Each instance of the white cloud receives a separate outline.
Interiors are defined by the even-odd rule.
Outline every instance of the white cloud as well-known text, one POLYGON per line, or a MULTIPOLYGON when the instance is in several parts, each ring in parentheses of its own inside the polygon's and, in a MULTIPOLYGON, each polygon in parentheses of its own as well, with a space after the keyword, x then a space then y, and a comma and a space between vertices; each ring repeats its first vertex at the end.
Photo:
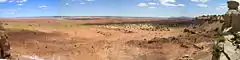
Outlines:
POLYGON ((86 4, 83 2, 81 3, 79 4, 86 4))
POLYGON ((228 5, 225 3, 221 4, 219 5, 228 5))
POLYGON ((69 3, 65 3, 65 5, 69 5, 69 3))
POLYGON ((227 4, 222 4, 215 9, 217 10, 223 10, 227 9, 227 4))
POLYGON ((27 0, 16 0, 17 3, 20 3, 27 2, 27 0))
POLYGON ((139 3, 137 6, 141 7, 148 6, 147 3, 139 3))
POLYGON ((186 5, 183 4, 171 4, 176 2, 176 0, 159 0, 162 5, 167 6, 177 6, 182 7, 186 5))
POLYGON ((41 5, 41 6, 38 7, 40 8, 44 8, 49 7, 45 5, 41 5))
POLYGON ((7 2, 7 0, 0 0, 0 3, 7 2))
POLYGON ((0 3, 8 2, 12 3, 10 2, 22 3, 27 2, 27 0, 0 0, 0 3))
POLYGON ((13 0, 9 0, 11 1, 7 1, 11 3, 11 2, 15 2, 13 0))
POLYGON ((193 2, 198 2, 205 3, 209 1, 210 0, 189 0, 193 2))
POLYGON ((12 15, 16 13, 14 12, 8 12, 10 13, 6 13, 12 15))
POLYGON ((147 7, 150 8, 157 8, 155 7, 147 7))
POLYGON ((157 3, 151 2, 149 2, 148 5, 157 5, 157 3))
POLYGON ((96 1, 94 0, 85 0, 88 1, 96 1))
POLYGON ((24 4, 17 4, 18 6, 22 6, 24 4))
POLYGON ((197 6, 202 7, 208 7, 208 5, 206 4, 197 4, 197 6))

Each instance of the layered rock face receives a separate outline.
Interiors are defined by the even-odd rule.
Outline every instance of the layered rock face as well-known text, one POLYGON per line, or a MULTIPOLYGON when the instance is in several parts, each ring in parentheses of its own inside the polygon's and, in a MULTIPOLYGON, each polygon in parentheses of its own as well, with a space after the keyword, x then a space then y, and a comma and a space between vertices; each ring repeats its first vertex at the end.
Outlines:
POLYGON ((0 27, 0 59, 7 59, 11 57, 10 49, 10 45, 8 39, 7 32, 6 34, 5 29, 2 24, 1 22, 0 27))
POLYGON ((240 30, 240 11, 238 10, 239 4, 237 1, 229 1, 227 2, 229 10, 224 14, 222 15, 214 15, 200 16, 196 18, 197 21, 199 25, 199 28, 206 32, 207 31, 211 31, 216 30, 214 31, 222 34, 217 34, 221 36, 219 37, 218 37, 214 40, 213 53, 212 60, 240 60, 240 35, 236 32, 239 32, 240 30), (223 38, 223 40, 219 39, 217 38, 223 38))
POLYGON ((239 35, 236 33, 240 31, 240 14, 238 10, 239 3, 235 1, 230 1, 226 2, 228 3, 228 8, 229 8, 227 12, 223 15, 224 21, 222 28, 221 26, 222 30, 221 29, 220 33, 226 33, 224 34, 220 35, 224 37, 224 41, 219 42, 215 43, 215 46, 217 46, 221 48, 222 49, 220 52, 220 49, 214 48, 214 49, 219 52, 216 52, 220 54, 216 55, 213 55, 212 60, 240 60, 240 37, 239 37, 240 35, 239 35))

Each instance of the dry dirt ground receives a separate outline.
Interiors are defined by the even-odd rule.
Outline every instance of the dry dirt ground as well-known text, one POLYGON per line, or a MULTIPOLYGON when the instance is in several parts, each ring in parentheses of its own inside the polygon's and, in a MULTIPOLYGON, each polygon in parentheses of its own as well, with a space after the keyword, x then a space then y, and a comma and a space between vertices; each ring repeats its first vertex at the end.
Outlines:
MULTIPOLYGON (((183 44, 167 43, 151 40, 157 37, 159 38, 177 36, 183 34, 183 27, 174 28, 170 28, 169 27, 170 31, 151 31, 138 29, 120 28, 109 28, 103 27, 96 25, 82 25, 82 23, 87 23, 88 21, 66 20, 44 19, 26 19, 28 20, 20 19, 0 19, 4 24, 9 36, 9 40, 12 47, 12 52, 13 56, 17 57, 24 56, 37 56, 43 59, 48 59, 53 60, 53 58, 63 60, 176 60, 186 54, 191 56, 197 59, 201 58, 206 57, 209 53, 207 48, 201 50, 202 45, 199 49, 192 47, 186 46, 183 44)), ((210 42, 199 42, 198 45, 205 44, 210 42)))

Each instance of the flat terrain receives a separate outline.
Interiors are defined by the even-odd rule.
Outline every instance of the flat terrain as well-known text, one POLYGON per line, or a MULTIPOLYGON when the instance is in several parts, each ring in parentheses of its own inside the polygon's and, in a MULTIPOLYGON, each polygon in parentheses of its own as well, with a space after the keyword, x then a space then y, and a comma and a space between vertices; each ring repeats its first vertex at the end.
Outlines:
MULTIPOLYGON (((151 41, 145 45, 139 47, 140 43, 134 41, 149 41, 154 38, 158 37, 159 38, 164 38, 182 35, 184 27, 161 27, 160 29, 152 30, 148 27, 152 25, 146 24, 117 24, 103 25, 102 24, 109 23, 127 22, 127 20, 115 20, 117 21, 111 20, 74 20, 52 19, 45 19, 0 19, 0 20, 4 25, 7 30, 9 36, 9 40, 12 47, 12 54, 17 57, 36 56, 43 59, 51 59, 56 58, 63 60, 175 60, 181 57, 186 54, 194 56, 199 56, 195 58, 206 57, 200 55, 204 55, 207 53, 201 53, 194 55, 191 54, 200 50, 193 48, 185 48, 178 44, 170 43, 165 43, 151 44, 151 41), (101 24, 101 25, 94 25, 96 24, 101 24)), ((201 44, 203 43, 198 43, 201 44)))

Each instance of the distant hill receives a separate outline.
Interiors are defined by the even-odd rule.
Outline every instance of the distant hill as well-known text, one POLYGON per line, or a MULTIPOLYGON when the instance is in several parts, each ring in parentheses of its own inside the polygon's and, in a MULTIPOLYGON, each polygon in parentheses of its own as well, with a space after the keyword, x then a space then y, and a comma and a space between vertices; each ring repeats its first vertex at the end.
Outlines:
POLYGON ((171 20, 193 20, 193 18, 191 17, 171 17, 167 19, 171 20))
POLYGON ((31 18, 36 19, 36 18, 39 19, 47 19, 45 18, 49 19, 49 18, 53 19, 58 18, 62 19, 75 20, 100 20, 98 19, 102 20, 100 19, 115 20, 121 20, 125 19, 136 20, 193 20, 193 18, 189 17, 135 17, 121 16, 38 16, 36 17, 10 17, 13 19, 33 19, 31 18))

